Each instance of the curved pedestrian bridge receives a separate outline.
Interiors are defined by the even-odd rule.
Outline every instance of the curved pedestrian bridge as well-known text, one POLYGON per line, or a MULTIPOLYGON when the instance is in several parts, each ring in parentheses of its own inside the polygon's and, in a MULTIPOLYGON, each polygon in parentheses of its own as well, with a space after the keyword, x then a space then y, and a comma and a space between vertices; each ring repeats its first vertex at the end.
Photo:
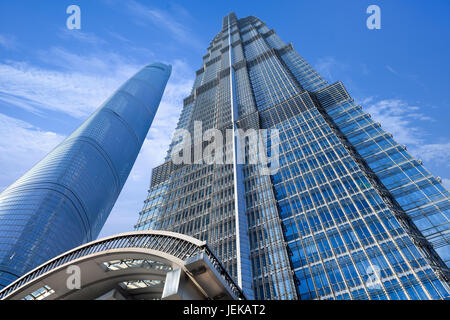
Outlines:
POLYGON ((39 266, 0 291, 0 300, 34 300, 77 299, 90 300, 94 299, 109 300, 162 299, 211 299, 215 300, 232 299, 245 299, 244 294, 204 242, 186 235, 165 231, 148 230, 124 233, 88 243, 71 250, 39 266))

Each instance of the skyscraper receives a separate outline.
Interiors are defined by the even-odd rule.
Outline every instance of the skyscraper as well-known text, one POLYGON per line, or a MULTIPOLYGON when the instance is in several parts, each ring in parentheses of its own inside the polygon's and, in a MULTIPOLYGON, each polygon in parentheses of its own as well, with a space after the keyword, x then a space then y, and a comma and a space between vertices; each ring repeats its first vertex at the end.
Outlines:
MULTIPOLYGON (((136 225, 136 230, 161 229, 183 233, 205 240, 248 296, 260 299, 438 299, 449 298, 449 262, 448 215, 450 211, 449 193, 443 187, 439 179, 434 177, 387 132, 354 102, 341 82, 329 84, 295 51, 292 44, 286 44, 258 18, 251 16, 240 20, 232 13, 224 17, 221 31, 212 40, 196 77, 191 94, 186 98, 177 127, 193 134, 196 129, 195 121, 201 121, 203 132, 212 128, 221 130, 278 129, 279 141, 268 140, 266 154, 276 143, 279 151, 279 170, 270 175, 262 174, 258 164, 236 162, 238 150, 233 139, 224 148, 224 153, 232 153, 233 163, 217 164, 198 162, 191 164, 175 164, 173 158, 182 139, 174 137, 164 163, 153 169, 150 189, 136 225)), ((250 142, 245 142, 245 158, 252 156, 250 142)))
POLYGON ((159 62, 145 67, 123 85, 74 132, 23 176, 0 194, 0 289, 35 267, 64 252, 96 238, 105 222, 127 178, 139 152, 155 115, 172 68, 159 62))

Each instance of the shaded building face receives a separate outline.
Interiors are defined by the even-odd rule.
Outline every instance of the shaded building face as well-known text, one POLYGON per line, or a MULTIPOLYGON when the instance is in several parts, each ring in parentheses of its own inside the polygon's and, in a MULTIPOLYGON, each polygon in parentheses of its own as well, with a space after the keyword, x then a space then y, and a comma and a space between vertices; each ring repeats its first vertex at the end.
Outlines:
POLYGON ((123 85, 94 113, 74 132, 22 177, 0 194, 0 288, 6 285, 40 264, 66 251, 96 238, 105 222, 130 172, 154 117, 171 70, 170 66, 157 63, 146 66, 123 85))
MULTIPOLYGON (((228 130, 270 129, 278 132, 278 140, 267 139, 264 152, 269 156, 275 143, 278 157, 278 169, 268 175, 261 171, 261 164, 236 162, 240 148, 233 139, 226 141, 222 154, 231 154, 232 163, 173 163, 183 139, 174 138, 164 163, 153 169, 150 190, 136 226, 136 230, 163 229, 187 234, 206 241, 248 296, 260 299, 441 299, 449 296, 448 214, 450 209, 449 195, 440 182, 425 169, 420 160, 415 159, 401 146, 350 97, 342 83, 329 84, 288 44, 256 17, 238 19, 234 13, 223 18, 223 27, 211 42, 195 80, 191 95, 186 98, 177 128, 194 135, 196 120, 202 123, 202 132, 214 128, 224 132, 228 130)), ((255 155, 248 140, 242 146, 246 160, 255 155)))

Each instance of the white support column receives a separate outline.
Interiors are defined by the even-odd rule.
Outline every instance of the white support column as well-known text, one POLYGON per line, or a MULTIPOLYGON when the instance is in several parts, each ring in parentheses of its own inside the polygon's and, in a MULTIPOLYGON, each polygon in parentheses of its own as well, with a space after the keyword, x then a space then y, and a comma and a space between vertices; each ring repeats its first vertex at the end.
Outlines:
POLYGON ((228 15, 228 30, 229 52, 230 74, 230 94, 231 112, 233 128, 233 164, 234 186, 234 193, 235 197, 234 201, 235 215, 236 250, 237 264, 237 278, 238 284, 242 289, 248 299, 254 299, 252 284, 252 277, 250 255, 250 248, 248 236, 248 227, 244 197, 243 166, 238 160, 245 158, 241 156, 240 138, 237 133, 237 127, 236 122, 238 118, 238 111, 234 93, 235 89, 232 48, 230 17, 228 15))

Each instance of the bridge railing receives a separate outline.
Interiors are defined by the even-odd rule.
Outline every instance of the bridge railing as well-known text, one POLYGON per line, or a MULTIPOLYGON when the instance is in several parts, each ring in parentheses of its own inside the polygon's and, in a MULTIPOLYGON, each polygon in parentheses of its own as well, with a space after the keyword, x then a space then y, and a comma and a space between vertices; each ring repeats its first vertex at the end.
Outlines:
POLYGON ((81 257, 114 249, 132 248, 151 249, 163 252, 184 261, 189 258, 202 252, 206 254, 218 272, 221 274, 225 281, 238 298, 245 299, 243 292, 230 276, 224 267, 205 243, 200 244, 198 240, 189 241, 187 237, 182 236, 178 237, 173 233, 162 233, 140 232, 138 233, 128 233, 92 242, 76 248, 61 255, 36 268, 3 289, 0 293, 0 299, 2 299, 18 289, 26 285, 35 279, 49 271, 71 262, 81 257))

